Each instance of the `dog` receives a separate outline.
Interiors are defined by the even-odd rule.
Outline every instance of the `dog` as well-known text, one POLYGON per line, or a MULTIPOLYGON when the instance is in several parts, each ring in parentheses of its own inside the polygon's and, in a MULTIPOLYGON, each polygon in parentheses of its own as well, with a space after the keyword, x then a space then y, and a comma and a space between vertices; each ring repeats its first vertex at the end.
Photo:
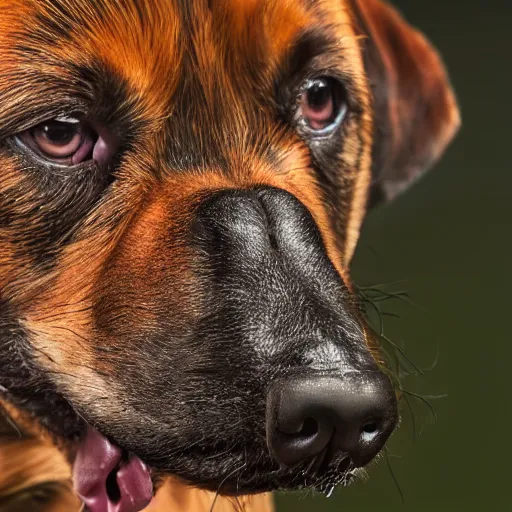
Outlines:
POLYGON ((346 484, 381 451, 398 422, 397 394, 374 334, 366 322, 348 271, 367 209, 392 199, 439 159, 461 123, 455 97, 440 57, 425 37, 382 0, 2 0, 0 11, 0 510, 120 512, 178 510, 272 510, 270 491, 308 487, 328 494, 337 484, 346 484))

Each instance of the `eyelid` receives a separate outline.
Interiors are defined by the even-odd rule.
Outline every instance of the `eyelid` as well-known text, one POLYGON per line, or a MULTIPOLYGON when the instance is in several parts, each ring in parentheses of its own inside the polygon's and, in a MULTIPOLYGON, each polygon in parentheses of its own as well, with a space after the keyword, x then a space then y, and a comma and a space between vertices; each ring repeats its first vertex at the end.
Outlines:
POLYGON ((69 165, 63 164, 56 161, 55 162, 47 159, 40 155, 26 144, 19 136, 11 137, 10 143, 22 152, 24 158, 29 158, 36 161, 50 170, 52 169, 65 170, 77 170, 90 167, 90 165, 95 163, 91 160, 85 161, 77 164, 69 165))
POLYGON ((21 113, 12 117, 11 121, 6 125, 0 126, 0 140, 4 140, 16 136, 24 131, 29 130, 46 121, 59 118, 72 119, 88 119, 87 111, 83 107, 79 106, 71 107, 63 109, 62 106, 59 108, 52 108, 51 106, 44 109, 27 110, 29 107, 21 113))
POLYGON ((75 112, 71 114, 61 114, 34 124, 11 137, 17 148, 21 148, 27 155, 48 167, 56 167, 62 169, 74 169, 89 164, 95 164, 101 167, 107 167, 118 150, 120 143, 120 137, 107 127, 98 123, 86 119, 75 112), (81 144, 74 153, 65 158, 59 159, 53 155, 49 155, 37 144, 34 133, 39 126, 52 122, 61 123, 71 128, 81 124, 83 128, 81 144), (90 135, 86 141, 86 134, 90 135))
POLYGON ((78 118, 73 116, 61 115, 54 118, 53 117, 53 121, 70 124, 78 124, 82 121, 78 118))

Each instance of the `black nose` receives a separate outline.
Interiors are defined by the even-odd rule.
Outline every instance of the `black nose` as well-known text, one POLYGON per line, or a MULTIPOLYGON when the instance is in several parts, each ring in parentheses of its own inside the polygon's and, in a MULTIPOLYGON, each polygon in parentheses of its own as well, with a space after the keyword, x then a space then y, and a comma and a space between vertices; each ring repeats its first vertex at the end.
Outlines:
POLYGON ((326 280, 327 265, 320 234, 310 213, 300 201, 287 191, 270 187, 261 187, 248 190, 220 190, 204 201, 198 209, 193 229, 196 243, 200 244, 203 252, 209 256, 210 260, 219 255, 223 266, 231 264, 238 271, 246 269, 253 271, 255 266, 262 263, 262 259, 271 257, 275 259, 276 255, 289 256, 294 265, 300 265, 303 273, 309 271, 309 267, 314 267, 316 278, 326 280))
POLYGON ((267 442, 272 455, 280 464, 290 467, 318 456, 324 460, 343 456, 355 466, 362 467, 377 455, 396 426, 397 418, 397 410, 395 394, 389 378, 377 371, 356 372, 354 371, 338 377, 321 375, 302 377, 295 377, 276 382, 270 389, 267 400, 267 442))

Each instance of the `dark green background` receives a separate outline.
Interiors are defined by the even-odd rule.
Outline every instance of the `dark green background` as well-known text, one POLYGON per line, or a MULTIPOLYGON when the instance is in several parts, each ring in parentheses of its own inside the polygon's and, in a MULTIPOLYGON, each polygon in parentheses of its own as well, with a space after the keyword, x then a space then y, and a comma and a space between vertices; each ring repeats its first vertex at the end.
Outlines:
POLYGON ((406 282, 384 286, 384 290, 406 290, 417 306, 394 300, 381 303, 382 310, 400 314, 400 319, 386 318, 385 331, 392 339, 403 343, 408 354, 422 367, 436 366, 423 376, 406 378, 405 389, 429 395, 447 394, 447 398, 431 401, 439 417, 435 423, 427 407, 416 401, 412 401, 418 430, 414 440, 411 416, 402 403, 403 423, 391 442, 391 463, 404 496, 404 505, 384 459, 368 471, 371 479, 340 490, 330 500, 320 496, 289 495, 278 497, 279 512, 322 511, 407 511, 512 510, 510 475, 512 425, 509 419, 511 380, 509 369, 512 356, 512 276, 510 269, 512 258, 512 170, 508 160, 512 147, 510 106, 512 55, 512 1, 403 0, 394 2, 410 21, 425 32, 443 54, 459 98, 464 126, 440 164, 392 204, 375 210, 370 214, 361 239, 353 270, 355 281, 364 286, 402 280, 406 282))

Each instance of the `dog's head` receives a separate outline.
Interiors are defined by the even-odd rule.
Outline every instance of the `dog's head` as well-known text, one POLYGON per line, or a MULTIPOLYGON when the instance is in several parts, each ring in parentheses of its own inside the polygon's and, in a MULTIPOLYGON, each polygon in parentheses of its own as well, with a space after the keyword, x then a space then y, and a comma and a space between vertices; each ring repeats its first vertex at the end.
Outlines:
POLYGON ((421 34, 410 28, 390 7, 375 0, 153 0, 4 0, 0 8, 0 388, 9 402, 37 417, 76 456, 75 477, 85 496, 92 485, 80 474, 105 460, 129 474, 124 483, 151 470, 175 474, 196 485, 236 493, 311 485, 323 490, 348 479, 353 469, 367 464, 381 449, 398 421, 394 389, 381 368, 378 349, 360 311, 350 283, 349 265, 368 203, 390 199, 440 155, 458 125, 457 108, 440 60, 421 34))

